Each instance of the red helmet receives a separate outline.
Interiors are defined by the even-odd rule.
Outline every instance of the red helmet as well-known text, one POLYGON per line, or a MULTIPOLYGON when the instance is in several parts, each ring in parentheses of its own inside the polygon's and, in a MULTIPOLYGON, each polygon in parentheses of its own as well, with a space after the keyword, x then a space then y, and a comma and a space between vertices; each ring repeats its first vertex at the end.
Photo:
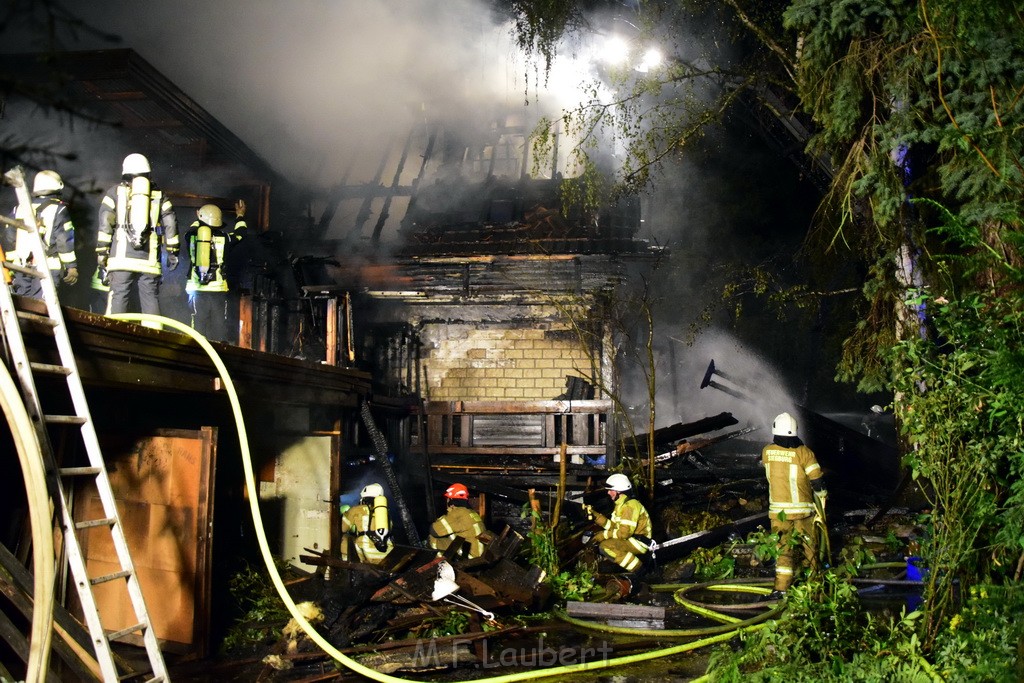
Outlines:
POLYGON ((460 483, 454 483, 446 489, 444 496, 450 499, 456 499, 467 500, 469 497, 469 493, 467 487, 460 483))

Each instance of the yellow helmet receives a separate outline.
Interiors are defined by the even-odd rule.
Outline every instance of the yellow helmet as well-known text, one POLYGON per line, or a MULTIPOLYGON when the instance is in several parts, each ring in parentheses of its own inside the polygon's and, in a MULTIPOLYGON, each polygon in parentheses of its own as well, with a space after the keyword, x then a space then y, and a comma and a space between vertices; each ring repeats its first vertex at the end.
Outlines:
POLYGON ((222 212, 220 208, 213 204, 205 204, 197 210, 197 215, 200 221, 211 227, 220 227, 223 225, 222 212))

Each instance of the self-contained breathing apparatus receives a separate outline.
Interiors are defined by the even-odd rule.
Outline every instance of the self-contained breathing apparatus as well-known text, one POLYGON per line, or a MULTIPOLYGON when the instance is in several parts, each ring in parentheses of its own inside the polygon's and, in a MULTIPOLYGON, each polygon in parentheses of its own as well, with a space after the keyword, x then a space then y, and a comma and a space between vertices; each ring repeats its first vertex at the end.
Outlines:
POLYGON ((370 508, 370 514, 368 518, 369 527, 366 532, 376 548, 380 552, 385 552, 387 549, 388 541, 390 537, 390 526, 387 499, 385 496, 375 496, 372 501, 370 508))
POLYGON ((132 177, 130 183, 122 183, 117 189, 117 228, 123 229, 128 240, 134 249, 142 249, 154 227, 160 224, 159 213, 161 209, 161 191, 152 191, 149 178, 142 175, 132 177))
POLYGON ((206 285, 213 281, 216 277, 221 264, 217 263, 216 252, 212 247, 213 233, 211 226, 200 224, 196 233, 196 243, 195 270, 200 285, 206 285))

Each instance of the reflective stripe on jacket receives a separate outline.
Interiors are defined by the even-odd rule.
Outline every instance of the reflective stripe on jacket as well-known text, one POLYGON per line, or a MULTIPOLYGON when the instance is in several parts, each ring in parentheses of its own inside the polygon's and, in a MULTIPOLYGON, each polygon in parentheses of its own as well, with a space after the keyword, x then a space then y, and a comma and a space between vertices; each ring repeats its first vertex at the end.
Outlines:
POLYGON ((769 518, 778 519, 780 513, 785 513, 786 519, 802 519, 814 513, 814 501, 811 481, 822 477, 823 473, 812 451, 805 444, 794 448, 785 448, 774 443, 765 446, 762 452, 762 462, 764 466, 769 487, 769 518))
MULTIPOLYGON (((372 564, 379 564, 393 548, 393 542, 388 535, 387 548, 383 552, 377 549, 372 538, 369 534, 372 519, 370 507, 364 503, 352 507, 343 514, 342 521, 342 533, 355 536, 355 545, 360 560, 372 564)), ((347 559, 352 562, 352 557, 347 559)))
POLYGON ((168 253, 177 255, 179 248, 179 238, 172 204, 159 189, 151 186, 149 222, 141 247, 135 248, 132 244, 125 227, 128 209, 128 184, 122 183, 109 189, 101 201, 99 212, 99 230, 96 249, 98 254, 109 254, 106 267, 108 271, 122 270, 157 275, 161 274, 159 255, 160 237, 156 228, 162 228, 162 242, 168 253))
POLYGON ((462 538, 469 542, 468 559, 476 558, 483 554, 485 547, 479 536, 484 533, 485 527, 481 517, 475 512, 467 508, 458 506, 452 506, 445 515, 435 520, 430 529, 430 546, 434 549, 443 551, 449 547, 456 537, 462 538))
MULTIPOLYGON (((60 271, 64 268, 77 267, 74 245, 74 229, 66 203, 55 197, 39 197, 32 200, 32 204, 41 237, 47 253, 47 266, 49 270, 60 271)), ((8 253, 8 259, 20 265, 26 265, 31 255, 27 232, 18 229, 14 249, 8 253)), ((15 218, 24 222, 27 218, 20 204, 15 210, 15 218)))
POLYGON ((202 223, 197 221, 190 225, 191 229, 186 239, 187 243, 190 262, 189 278, 186 284, 186 292, 227 292, 229 288, 224 275, 224 264, 228 246, 229 237, 220 228, 212 228, 209 258, 207 263, 199 263, 198 251, 198 229, 202 223), (205 284, 200 275, 200 267, 211 269, 205 284))
POLYGON ((598 542, 609 539, 632 540, 634 546, 638 552, 646 552, 651 538, 652 528, 649 515, 643 505, 637 500, 620 493, 616 498, 611 518, 599 514, 594 516, 597 522, 604 530, 595 535, 594 540, 598 542), (642 540, 632 538, 638 535, 642 540))

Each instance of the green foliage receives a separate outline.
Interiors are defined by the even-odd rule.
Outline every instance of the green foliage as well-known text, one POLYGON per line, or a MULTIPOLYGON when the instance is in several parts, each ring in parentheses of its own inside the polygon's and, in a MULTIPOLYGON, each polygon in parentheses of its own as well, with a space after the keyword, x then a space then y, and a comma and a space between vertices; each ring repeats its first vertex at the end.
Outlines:
POLYGON ((932 504, 929 536, 921 551, 932 570, 926 592, 931 608, 930 633, 934 636, 948 614, 955 610, 954 595, 955 581, 967 587, 981 580, 1007 579, 1024 547, 1024 422, 1024 315, 1017 297, 992 293, 975 293, 957 300, 921 299, 931 311, 935 338, 912 337, 893 349, 895 388, 902 395, 897 407, 911 449, 905 459, 932 504))
POLYGON ((819 578, 793 587, 787 592, 785 613, 762 629, 742 635, 743 647, 737 651, 724 647, 711 654, 708 671, 711 680, 733 682, 761 681, 834 682, 933 681, 931 666, 922 657, 920 644, 914 632, 920 613, 902 614, 896 619, 879 619, 864 611, 856 596, 856 588, 838 573, 826 572, 819 578))
POLYGON ((529 517, 532 522, 531 529, 527 532, 528 552, 529 562, 545 571, 549 578, 559 573, 560 565, 557 547, 554 536, 554 529, 548 525, 538 511, 534 510, 528 504, 523 506, 521 514, 523 518, 529 517))
POLYGON ((940 633, 935 648, 937 667, 945 680, 966 682, 1009 683, 1024 680, 1024 662, 1020 657, 1021 643, 1024 643, 1024 620, 1019 618, 1024 606, 1024 587, 1015 583, 1007 586, 980 585, 971 589, 969 599, 961 612, 952 617, 949 628, 940 633))
POLYGON ((573 571, 564 571, 549 577, 549 583, 554 593, 559 599, 567 601, 583 601, 590 597, 595 587, 595 569, 581 562, 573 571))
POLYGON ((451 610, 445 614, 443 618, 430 620, 430 625, 422 635, 423 638, 434 638, 458 635, 465 633, 469 630, 470 624, 470 618, 468 614, 462 611, 456 610, 451 610))
MULTIPOLYGON (((263 570, 247 565, 229 579, 229 592, 242 611, 242 615, 224 638, 222 649, 227 652, 243 651, 273 642, 280 638, 282 629, 290 619, 291 615, 279 596, 273 584, 263 570)), ((283 563, 278 569, 284 569, 283 563)))
POLYGON ((733 576, 735 568, 735 560, 729 552, 733 544, 722 544, 713 548, 701 548, 696 550, 689 555, 688 560, 695 564, 694 577, 700 581, 706 581, 729 578, 733 576))

